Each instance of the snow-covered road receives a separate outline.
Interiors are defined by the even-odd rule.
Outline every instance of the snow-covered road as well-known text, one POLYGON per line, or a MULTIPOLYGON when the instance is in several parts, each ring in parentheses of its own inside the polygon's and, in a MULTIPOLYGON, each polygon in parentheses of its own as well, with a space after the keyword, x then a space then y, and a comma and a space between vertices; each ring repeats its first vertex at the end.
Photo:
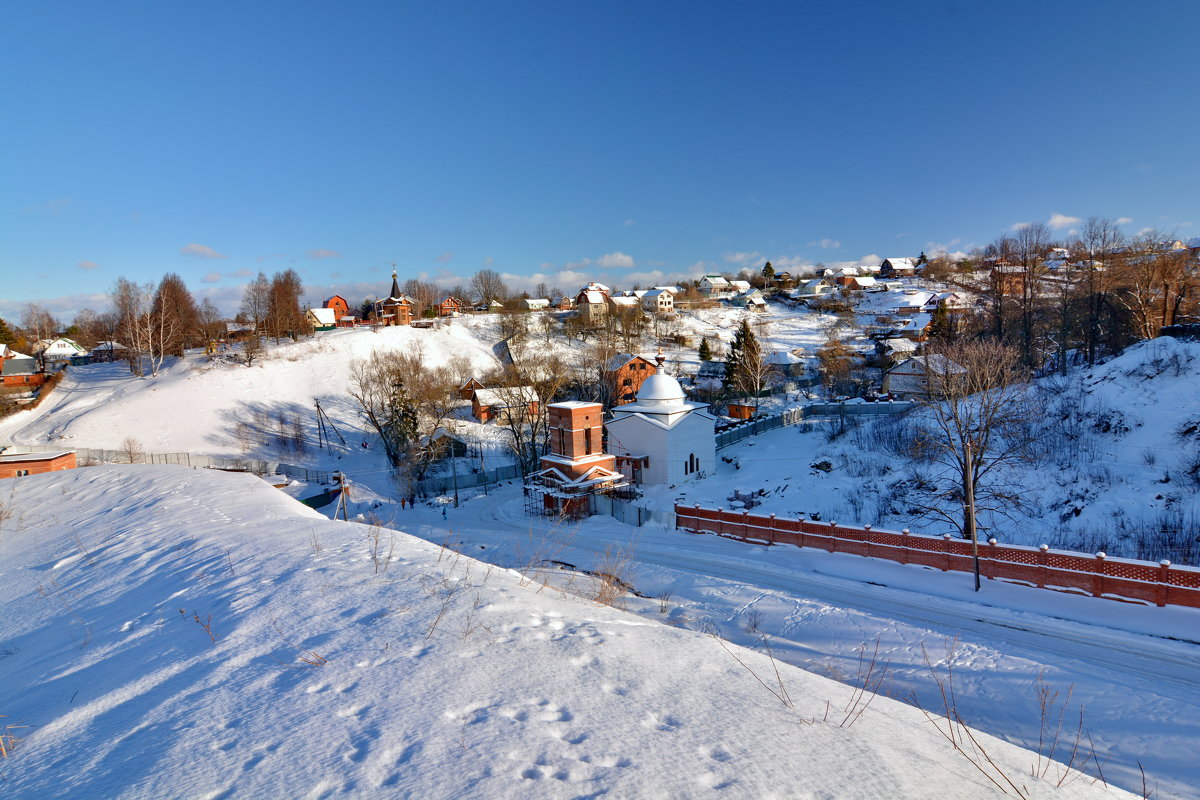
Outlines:
MULTIPOLYGON (((574 526, 526 516, 520 496, 509 490, 467 502, 443 523, 440 513, 422 508, 396 520, 397 526, 435 542, 452 541, 469 555, 504 566, 520 567, 554 559, 588 569, 618 553, 629 558, 629 581, 647 599, 669 595, 667 621, 693 628, 715 627, 725 638, 761 650, 764 636, 777 658, 851 682, 862 677, 861 657, 879 642, 879 662, 888 669, 881 691, 940 713, 942 696, 934 676, 944 681, 952 670, 957 712, 971 724, 1034 750, 1062 718, 1058 758, 1066 760, 1077 737, 1086 754, 1094 747, 1106 780, 1140 791, 1143 767, 1159 797, 1195 797, 1200 771, 1193 754, 1200 737, 1200 616, 1186 609, 1155 609, 987 581, 977 596, 968 576, 846 555, 779 546, 770 548, 652 528, 635 528, 598 516, 574 526), (1050 702, 1050 723, 1042 724, 1042 700, 1050 702)), ((629 609, 649 616, 661 615, 662 600, 630 600, 629 609)))

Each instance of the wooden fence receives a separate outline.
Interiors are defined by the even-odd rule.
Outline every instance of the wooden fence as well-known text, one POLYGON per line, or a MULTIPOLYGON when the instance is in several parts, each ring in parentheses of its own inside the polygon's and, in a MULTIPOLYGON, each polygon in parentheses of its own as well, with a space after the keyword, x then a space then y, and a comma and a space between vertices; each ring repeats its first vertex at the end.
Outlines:
MULTIPOLYGON (((1046 545, 1038 547, 999 544, 993 539, 979 545, 980 576, 1034 587, 1119 600, 1200 608, 1200 568, 1172 565, 1168 560, 1156 563, 1048 549, 1046 545)), ((760 544, 788 544, 883 559, 951 571, 970 572, 974 570, 971 542, 948 535, 940 537, 874 529, 870 526, 856 526, 755 515, 745 512, 676 505, 676 528, 694 533, 709 533, 736 540, 760 544)))

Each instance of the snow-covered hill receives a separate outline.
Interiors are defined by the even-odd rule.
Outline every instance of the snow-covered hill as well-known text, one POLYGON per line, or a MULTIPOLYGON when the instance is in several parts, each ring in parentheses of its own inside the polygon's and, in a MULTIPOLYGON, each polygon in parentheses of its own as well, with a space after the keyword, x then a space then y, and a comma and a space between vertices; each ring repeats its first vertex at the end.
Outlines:
POLYGON ((648 621, 551 588, 400 533, 327 520, 252 477, 165 466, 94 467, 5 482, 3 501, 9 516, 0 529, 0 665, 0 712, 19 741, 0 767, 5 798, 458 797, 1000 797, 1015 783, 1031 799, 1126 796, 1086 777, 1063 780, 1057 765, 1042 780, 1029 776, 1037 755, 977 732, 971 734, 990 762, 977 769, 915 708, 854 690, 707 636, 648 621))

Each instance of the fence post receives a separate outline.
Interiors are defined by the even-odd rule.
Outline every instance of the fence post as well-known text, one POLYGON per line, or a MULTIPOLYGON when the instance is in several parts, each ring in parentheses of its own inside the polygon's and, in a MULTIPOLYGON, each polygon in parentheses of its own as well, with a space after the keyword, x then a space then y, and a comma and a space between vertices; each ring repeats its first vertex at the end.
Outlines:
POLYGON ((769 516, 769 540, 771 545, 776 544, 775 535, 775 530, 776 514, 772 512, 769 516))
POLYGON ((743 515, 741 523, 742 529, 742 537, 744 541, 750 538, 749 533, 749 524, 748 520, 749 510, 743 510, 743 515))
POLYGON ((1048 544, 1042 544, 1039 546, 1038 563, 1038 588, 1045 588, 1047 580, 1046 579, 1049 571, 1048 564, 1048 552, 1049 548, 1048 544))
POLYGON ((865 523, 862 527, 864 532, 863 539, 864 552, 863 553, 864 557, 871 557, 871 543, 870 539, 871 525, 865 523))
POLYGON ((951 534, 943 534, 944 546, 944 564, 943 571, 949 571, 951 563, 951 550, 950 546, 951 534))
POLYGON ((994 537, 987 540, 989 545, 987 559, 984 563, 983 567, 985 571, 985 576, 989 580, 993 580, 997 562, 995 555, 998 551, 998 540, 994 537))
POLYGON ((1162 559, 1159 566, 1157 601, 1156 605, 1159 607, 1165 607, 1168 597, 1169 586, 1168 581, 1169 570, 1171 563, 1168 559, 1162 559))
POLYGON ((1103 595, 1104 591, 1104 574, 1106 554, 1102 551, 1096 553, 1096 574, 1093 580, 1093 596, 1099 597, 1103 595))

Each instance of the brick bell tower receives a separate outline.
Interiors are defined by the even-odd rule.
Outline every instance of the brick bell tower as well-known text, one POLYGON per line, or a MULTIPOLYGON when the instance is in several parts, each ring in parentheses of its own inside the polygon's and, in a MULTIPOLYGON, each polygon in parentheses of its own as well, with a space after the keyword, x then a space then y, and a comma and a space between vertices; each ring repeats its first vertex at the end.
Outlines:
POLYGON ((547 405, 550 452, 541 457, 541 470, 531 476, 526 486, 527 497, 541 496, 541 513, 577 517, 590 513, 590 495, 608 493, 627 484, 623 475, 616 470, 616 457, 603 452, 604 411, 600 403, 580 401, 565 401, 547 405))

